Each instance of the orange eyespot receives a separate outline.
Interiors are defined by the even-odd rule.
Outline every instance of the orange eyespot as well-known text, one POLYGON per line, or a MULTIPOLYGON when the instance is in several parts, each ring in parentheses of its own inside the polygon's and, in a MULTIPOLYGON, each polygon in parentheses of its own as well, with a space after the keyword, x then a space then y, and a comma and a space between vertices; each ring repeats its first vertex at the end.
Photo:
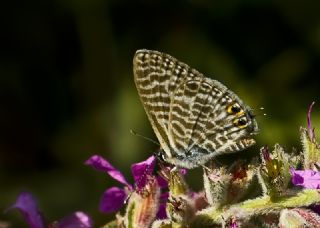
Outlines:
POLYGON ((238 115, 244 112, 242 110, 241 108, 238 104, 234 103, 236 104, 233 104, 227 107, 227 112, 230 114, 238 114, 238 115))
POLYGON ((243 128, 247 126, 247 120, 245 118, 241 118, 239 119, 235 119, 233 123, 234 123, 234 125, 240 128, 243 128))

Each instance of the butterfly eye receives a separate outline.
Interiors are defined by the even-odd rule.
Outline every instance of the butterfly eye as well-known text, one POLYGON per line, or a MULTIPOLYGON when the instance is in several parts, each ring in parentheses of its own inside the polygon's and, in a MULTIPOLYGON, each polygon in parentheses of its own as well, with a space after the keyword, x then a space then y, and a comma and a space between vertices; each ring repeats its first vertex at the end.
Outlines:
POLYGON ((166 158, 165 154, 163 150, 158 150, 158 151, 154 153, 154 156, 158 158, 160 160, 158 161, 165 162, 166 162, 166 158))
POLYGON ((243 128, 247 126, 247 120, 244 118, 239 118, 241 119, 237 119, 233 122, 235 126, 240 127, 238 128, 243 128))
POLYGON ((238 104, 234 104, 229 106, 228 105, 227 112, 230 114, 237 114, 241 112, 242 111, 240 106, 238 104))

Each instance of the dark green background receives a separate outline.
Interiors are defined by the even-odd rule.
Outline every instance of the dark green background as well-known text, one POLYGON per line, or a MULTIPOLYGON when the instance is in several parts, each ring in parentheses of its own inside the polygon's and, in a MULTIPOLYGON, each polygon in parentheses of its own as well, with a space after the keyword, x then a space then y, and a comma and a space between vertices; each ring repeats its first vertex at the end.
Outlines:
MULTIPOLYGON (((105 174, 96 172, 82 164, 88 157, 97 153, 103 155, 124 173, 131 180, 130 165, 145 158, 156 150, 157 146, 130 134, 131 128, 143 135, 154 138, 151 128, 138 97, 133 81, 132 58, 136 49, 147 48, 169 53, 205 74, 224 83, 260 114, 259 108, 264 106, 267 116, 257 116, 261 131, 257 139, 258 145, 243 153, 257 154, 261 145, 271 145, 278 142, 290 150, 293 146, 299 149, 299 127, 306 125, 307 108, 313 100, 319 101, 320 53, 320 1, 214 1, 210 0, 176 1, 137 1, 67 0, 53 1, 30 0, 26 1, 9 1, 1 6, 0 52, 0 212, 12 204, 19 193, 25 190, 32 192, 38 199, 41 209, 50 222, 81 209, 91 215, 99 226, 111 218, 98 212, 98 202, 104 190, 116 184, 105 174)), ((5 214, 0 213, 0 221, 11 221, 14 227, 22 222, 16 211, 5 214)), ((313 114, 314 125, 320 127, 320 102, 317 102, 313 114)), ((201 187, 201 181, 194 181, 196 186, 201 187)))

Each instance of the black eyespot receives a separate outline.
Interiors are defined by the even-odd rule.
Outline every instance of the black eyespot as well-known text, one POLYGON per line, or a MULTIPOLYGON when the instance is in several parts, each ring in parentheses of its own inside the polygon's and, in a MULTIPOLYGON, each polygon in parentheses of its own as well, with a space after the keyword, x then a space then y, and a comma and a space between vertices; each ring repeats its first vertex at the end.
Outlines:
POLYGON ((241 108, 239 106, 233 105, 231 108, 232 113, 236 113, 240 112, 241 108))
POLYGON ((248 123, 246 118, 244 116, 243 118, 237 119, 235 119, 233 123, 234 123, 234 125, 240 128, 245 128, 247 126, 247 122, 248 123))
POLYGON ((242 118, 243 119, 239 119, 238 124, 238 126, 243 126, 247 124, 247 121, 246 120, 242 118))

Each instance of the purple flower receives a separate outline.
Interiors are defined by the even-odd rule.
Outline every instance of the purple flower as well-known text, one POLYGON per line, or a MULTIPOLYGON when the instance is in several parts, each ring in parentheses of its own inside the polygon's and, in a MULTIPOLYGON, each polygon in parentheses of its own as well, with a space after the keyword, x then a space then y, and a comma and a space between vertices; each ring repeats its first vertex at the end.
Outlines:
POLYGON ((38 207, 37 203, 35 199, 30 193, 26 192, 22 192, 18 197, 14 205, 13 204, 8 210, 14 209, 18 209, 20 211, 29 227, 34 228, 43 228, 45 227, 45 223, 43 217, 38 208, 38 207))
MULTIPOLYGON (((34 228, 42 228, 47 227, 46 223, 38 207, 37 203, 35 199, 31 194, 27 192, 22 192, 18 197, 14 205, 11 206, 8 210, 14 209, 18 209, 20 211, 29 227, 34 228)), ((61 228, 89 228, 93 227, 93 223, 90 217, 84 213, 79 211, 72 214, 66 217, 55 223, 54 222, 54 227, 61 228)))
POLYGON ((290 169, 290 172, 292 176, 292 183, 297 186, 301 186, 305 188, 312 189, 320 189, 320 172, 312 170, 300 170, 290 169))
POLYGON ((104 192, 101 198, 99 205, 99 210, 103 213, 111 213, 120 210, 123 205, 124 205, 125 201, 128 196, 127 191, 126 191, 123 189, 116 187, 111 187, 104 192))
POLYGON ((135 183, 138 189, 140 189, 144 188, 147 182, 148 176, 152 175, 152 173, 155 167, 155 163, 156 159, 153 155, 146 160, 139 163, 136 163, 131 166, 131 170, 135 181, 135 183))
POLYGON ((269 180, 275 180, 281 175, 281 171, 282 171, 281 167, 283 167, 283 162, 285 161, 280 160, 275 151, 274 150, 271 154, 268 147, 266 146, 265 146, 260 149, 261 153, 260 153, 263 163, 262 169, 263 169, 268 177, 269 180))
POLYGON ((267 146, 264 146, 261 150, 262 155, 265 162, 271 161, 273 159, 271 159, 269 150, 267 146))
POLYGON ((163 188, 167 188, 168 186, 168 180, 163 177, 164 176, 159 175, 155 178, 157 178, 157 181, 160 187, 163 188))
POLYGON ((238 226, 237 221, 233 218, 232 217, 230 224, 230 228, 238 228, 238 226))
POLYGON ((132 190, 132 187, 127 181, 121 172, 115 168, 106 160, 102 157, 98 155, 94 155, 88 159, 85 163, 86 165, 91 166, 97 170, 100 171, 106 172, 110 175, 109 176, 128 187, 129 187, 130 190, 132 190))
POLYGON ((313 204, 315 205, 311 205, 310 208, 315 212, 318 214, 320 214, 320 204, 313 204))
POLYGON ((307 120, 308 126, 308 135, 311 142, 315 142, 315 137, 314 128, 312 127, 311 120, 311 114, 312 108, 315 103, 316 102, 312 102, 310 106, 309 107, 307 120))
POLYGON ((159 209, 156 216, 158 218, 156 219, 162 220, 167 218, 168 216, 167 217, 166 207, 166 203, 160 203, 159 208, 159 209))
POLYGON ((230 226, 230 228, 237 228, 237 224, 235 223, 231 223, 230 226))
MULTIPOLYGON (((109 213, 118 211, 124 204, 129 192, 134 190, 134 186, 128 183, 124 176, 120 171, 115 168, 106 160, 102 157, 98 155, 94 155, 88 159, 85 164, 93 167, 97 170, 106 172, 108 175, 119 182, 124 185, 124 188, 112 187, 106 190, 103 195, 100 201, 99 208, 102 213, 109 213)), ((131 166, 131 170, 135 181, 135 186, 137 191, 142 190, 146 185, 150 176, 151 176, 155 166, 156 159, 153 155, 146 160, 139 163, 136 163, 131 166)))
POLYGON ((160 202, 159 209, 156 216, 158 220, 159 219, 165 219, 167 218, 166 205, 169 197, 169 193, 167 192, 163 193, 162 193, 160 197, 160 202))
POLYGON ((56 227, 59 228, 89 228, 93 227, 93 222, 89 216, 84 213, 80 211, 78 211, 62 219, 58 222, 56 227))

